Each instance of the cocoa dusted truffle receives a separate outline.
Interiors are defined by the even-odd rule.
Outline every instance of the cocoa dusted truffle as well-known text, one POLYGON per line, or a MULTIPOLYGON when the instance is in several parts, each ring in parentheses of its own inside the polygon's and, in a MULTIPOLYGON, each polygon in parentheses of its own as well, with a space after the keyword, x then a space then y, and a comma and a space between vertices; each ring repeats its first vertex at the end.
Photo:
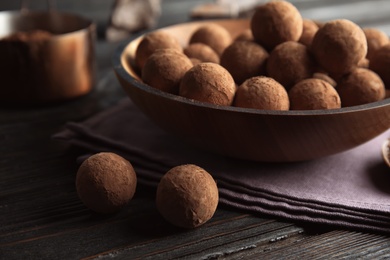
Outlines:
POLYGON ((362 68, 356 68, 351 72, 343 77, 341 79, 338 84, 337 91, 341 99, 342 106, 345 107, 351 106, 360 105, 381 100, 385 98, 385 87, 383 82, 379 76, 374 72, 370 70, 362 68))
POLYGON ((182 48, 178 40, 172 35, 166 32, 162 31, 154 31, 145 35, 140 42, 136 50, 135 55, 135 62, 139 69, 143 70, 142 69, 148 58, 155 50, 159 49, 172 48, 182 52, 182 48))
POLYGON ((190 44, 195 43, 203 43, 209 46, 220 56, 226 47, 230 45, 232 41, 232 37, 227 29, 215 23, 207 23, 198 28, 191 36, 189 42, 190 44))
POLYGON ((78 170, 76 178, 76 188, 80 199, 87 207, 96 212, 105 214, 114 213, 118 211, 132 199, 136 189, 137 179, 136 174, 130 162, 116 154, 108 152, 103 152, 91 156, 82 163, 78 170))
POLYGON ((211 175, 207 171, 200 167, 192 164, 188 164, 175 167, 168 171, 161 179, 158 185, 156 195, 156 202, 157 208, 160 213, 167 221, 176 226, 184 228, 194 228, 199 226, 211 219, 215 212, 218 205, 219 195, 216 183, 211 175))
POLYGON ((340 76, 349 72, 356 67, 361 60, 366 57, 367 51, 367 43, 365 35, 362 29, 354 23, 348 20, 341 19, 339 20, 335 20, 328 22, 318 30, 314 38, 311 46, 311 50, 317 62, 328 72, 336 77, 340 76))
POLYGON ((230 72, 234 79, 237 84, 241 84, 243 82, 248 78, 265 74, 265 68, 267 59, 269 55, 267 51, 262 47, 255 42, 247 41, 235 41, 229 46, 225 49, 222 55, 220 64, 230 72))
POLYGON ((388 43, 380 48, 374 52, 372 56, 370 61, 369 68, 375 72, 380 76, 384 83, 386 87, 386 88, 390 89, 390 43, 388 43))
POLYGON ((142 78, 143 82, 154 88, 159 89, 165 92, 176 94, 178 93, 179 85, 181 80, 184 75, 193 65, 190 59, 183 53, 173 49, 161 49, 154 52, 147 60, 142 71, 142 78))
POLYGON ((302 35, 303 27, 303 20, 298 10, 290 3, 286 1, 271 1, 257 8, 251 20, 251 28, 255 41, 269 50, 272 50, 277 45, 286 41, 298 41, 302 35))
POLYGON ((253 108, 257 109, 268 110, 289 110, 289 98, 287 92, 284 87, 272 78, 261 76, 257 77, 253 77, 247 80, 237 88, 237 89, 233 105, 237 107, 253 108))
POLYGON ((234 39, 234 41, 254 41, 254 37, 253 36, 252 31, 249 27, 248 29, 246 29, 237 35, 234 39))
POLYGON ((389 43, 389 37, 383 32, 377 29, 373 28, 364 28, 363 31, 365 34, 367 41, 368 50, 367 53, 367 59, 370 60, 374 52, 383 46, 389 43))
POLYGON ((318 79, 310 78, 299 82, 291 88, 288 93, 290 100, 290 110, 306 110, 329 109, 336 109, 341 107, 341 103, 340 98, 335 88, 325 81, 318 79))
POLYGON ((220 62, 220 58, 218 54, 209 46, 205 44, 201 43, 193 43, 184 48, 184 54, 188 56, 190 58, 194 58, 199 60, 202 62, 209 62, 218 63, 220 62))
POLYGON ((319 28, 319 26, 312 20, 307 19, 303 19, 303 31, 301 36, 299 40, 299 42, 308 47, 310 46, 315 35, 319 28))
POLYGON ((315 63, 308 51, 306 46, 297 42, 289 41, 278 45, 274 49, 270 54, 267 63, 267 75, 273 78, 284 86, 288 90, 294 85, 298 82, 304 79, 311 77, 314 71, 315 67, 315 63))
POLYGON ((212 63, 200 63, 191 68, 183 77, 180 84, 179 95, 187 98, 209 103, 228 106, 232 104, 236 88, 236 86, 233 78, 227 70, 218 64, 212 63))

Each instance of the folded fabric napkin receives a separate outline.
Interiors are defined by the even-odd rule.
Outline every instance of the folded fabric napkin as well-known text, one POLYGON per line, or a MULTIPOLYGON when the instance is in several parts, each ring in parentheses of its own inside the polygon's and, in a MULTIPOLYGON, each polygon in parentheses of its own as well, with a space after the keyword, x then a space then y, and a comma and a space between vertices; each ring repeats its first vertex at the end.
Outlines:
POLYGON ((367 143, 348 151, 328 157, 305 162, 285 163, 263 163, 246 161, 224 157, 191 146, 162 130, 145 116, 127 97, 113 107, 81 123, 68 123, 63 131, 56 134, 54 138, 63 140, 77 146, 88 149, 91 153, 109 151, 117 153, 129 160, 133 165, 137 173, 139 184, 156 187, 162 175, 172 167, 189 163, 199 165, 209 172, 216 179, 220 194, 220 204, 228 205, 236 208, 275 217, 281 217, 288 220, 320 223, 360 230, 390 233, 390 170, 383 162, 380 151, 381 143, 390 136, 390 130, 367 143))

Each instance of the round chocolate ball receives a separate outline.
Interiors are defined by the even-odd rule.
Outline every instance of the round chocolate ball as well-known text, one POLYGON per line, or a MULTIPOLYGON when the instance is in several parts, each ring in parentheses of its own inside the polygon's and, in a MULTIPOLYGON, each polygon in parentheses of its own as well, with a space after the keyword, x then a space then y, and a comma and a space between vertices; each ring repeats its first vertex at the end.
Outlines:
POLYGON ((233 78, 227 70, 220 65, 215 63, 200 63, 191 68, 183 77, 180 83, 179 94, 180 96, 199 101, 220 105, 228 106, 232 104, 236 88, 236 86, 233 78))
POLYGON ((154 32, 147 33, 142 39, 137 47, 135 54, 135 62, 138 68, 142 70, 147 60, 152 53, 159 49, 172 48, 182 52, 182 48, 178 40, 172 35, 167 32, 163 31, 152 31, 154 32))
POLYGON ((367 41, 368 50, 367 53, 367 59, 370 60, 374 52, 383 46, 389 43, 389 38, 384 32, 374 28, 364 28, 363 31, 365 34, 367 41))
POLYGON ((106 214, 117 212, 131 200, 136 190, 137 178, 134 169, 129 161, 116 154, 108 152, 103 152, 91 156, 82 163, 78 170, 76 178, 76 187, 78 195, 82 202, 90 209, 96 212, 106 214))
POLYGON ((336 78, 349 72, 356 67, 361 60, 366 57, 367 51, 367 43, 365 35, 362 29, 354 23, 348 20, 342 19, 339 20, 335 20, 328 22, 318 30, 312 42, 311 50, 320 66, 336 78))
POLYGON ((337 91, 341 99, 341 103, 343 107, 353 106, 360 105, 381 100, 385 98, 385 87, 383 82, 379 76, 374 72, 370 70, 362 68, 356 68, 350 73, 341 78, 342 79, 338 82, 337 91))
POLYGON ((297 42, 289 41, 278 45, 274 49, 270 54, 267 63, 267 75, 273 78, 281 84, 288 90, 294 85, 298 82, 304 79, 311 77, 315 69, 315 63, 313 59, 308 51, 306 46, 297 42))
POLYGON ((259 76, 257 77, 253 77, 247 80, 237 88, 237 89, 233 105, 237 107, 252 108, 266 110, 289 110, 289 98, 287 92, 283 86, 273 79, 268 77, 259 76))
POLYGON ((254 41, 254 37, 253 36, 252 31, 249 27, 248 29, 246 29, 237 35, 234 39, 234 41, 254 41))
POLYGON ((290 110, 306 110, 329 109, 336 109, 341 107, 341 101, 339 96, 337 92, 334 87, 327 82, 320 79, 309 78, 301 81, 292 87, 288 93, 290 100, 290 110))
POLYGON ((386 88, 390 89, 390 43, 388 43, 380 48, 374 52, 372 56, 369 64, 369 68, 375 72, 380 76, 384 83, 386 87, 386 88))
POLYGON ((189 42, 190 44, 195 43, 203 43, 209 46, 220 56, 226 47, 230 45, 232 41, 232 37, 227 29, 215 23, 207 23, 198 28, 191 36, 189 42))
POLYGON ((287 1, 272 1, 258 7, 252 17, 250 25, 255 41, 269 50, 272 50, 275 46, 286 41, 298 41, 302 35, 303 27, 303 20, 297 8, 287 1))
POLYGON ((237 84, 241 84, 243 82, 248 78, 265 74, 265 68, 267 59, 269 55, 267 51, 262 47, 256 43, 251 41, 236 41, 226 48, 221 57, 220 64, 230 72, 234 79, 237 84))
POLYGON ((299 42, 308 47, 310 46, 313 40, 313 39, 319 28, 319 26, 312 20, 307 19, 303 19, 303 31, 301 37, 300 36, 299 42))
POLYGON ((218 54, 209 46, 205 44, 201 43, 194 43, 189 45, 183 50, 185 55, 186 55, 190 58, 194 58, 199 60, 202 62, 209 62, 218 63, 220 62, 220 58, 218 54))
POLYGON ((183 53, 173 49, 161 49, 156 51, 148 58, 142 71, 142 78, 143 82, 154 88, 159 89, 165 92, 174 94, 178 94, 180 82, 185 73, 190 69, 193 65, 190 59, 183 53))
POLYGON ((217 207, 219 198, 217 185, 213 178, 207 171, 200 167, 192 164, 188 164, 175 167, 168 171, 161 179, 158 185, 156 195, 156 202, 157 208, 160 213, 167 221, 176 226, 184 228, 194 228, 199 226, 211 219, 215 212, 217 207))

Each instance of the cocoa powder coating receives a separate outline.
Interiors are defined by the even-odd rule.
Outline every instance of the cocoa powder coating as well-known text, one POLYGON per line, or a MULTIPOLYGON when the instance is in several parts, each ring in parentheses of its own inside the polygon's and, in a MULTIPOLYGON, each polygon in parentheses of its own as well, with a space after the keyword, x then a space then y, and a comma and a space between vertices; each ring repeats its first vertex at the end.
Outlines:
POLYGON ((341 101, 339 96, 335 88, 325 81, 318 79, 310 78, 299 82, 291 88, 288 93, 290 100, 290 110, 306 110, 329 109, 336 109, 341 107, 341 101))
POLYGON ((251 20, 251 28, 255 41, 266 48, 267 50, 271 50, 277 45, 286 41, 298 41, 302 35, 303 27, 303 20, 301 15, 294 5, 286 1, 271 1, 257 8, 251 20))
POLYGON ((368 50, 367 53, 367 59, 370 60, 375 51, 382 47, 383 46, 389 43, 389 37, 383 32, 377 29, 373 28, 364 28, 363 31, 365 34, 367 41, 368 50))
POLYGON ((374 72, 370 70, 362 68, 357 68, 350 73, 344 76, 338 83, 337 90, 341 99, 342 106, 345 107, 365 104, 381 100, 385 98, 385 87, 383 82, 379 76, 374 72))
POLYGON ((220 56, 226 47, 230 45, 232 41, 232 38, 229 32, 225 28, 220 25, 213 23, 208 23, 198 28, 190 37, 189 44, 197 43, 201 43, 205 44, 209 46, 220 56))
POLYGON ((191 68, 183 77, 180 83, 179 95, 187 98, 209 103, 228 106, 232 104, 236 88, 236 86, 233 78, 228 71, 219 64, 211 63, 200 63, 191 68))
POLYGON ((185 73, 190 69, 193 65, 191 61, 185 54, 174 49, 161 49, 156 51, 148 58, 142 71, 142 78, 143 82, 154 88, 159 89, 165 92, 174 94, 178 94, 180 82, 185 73))
POLYGON ((303 19, 303 29, 302 34, 299 40, 299 42, 308 47, 310 46, 313 40, 313 39, 319 28, 319 26, 312 20, 307 19, 303 19))
POLYGON ((315 63, 313 59, 308 51, 306 46, 297 42, 289 41, 278 45, 274 49, 270 54, 267 63, 267 75, 273 78, 284 86, 288 90, 294 85, 298 82, 304 79, 311 77, 315 69, 315 63))
POLYGON ((76 187, 78 195, 81 200, 87 207, 96 212, 105 214, 114 213, 118 211, 131 200, 135 192, 137 180, 136 174, 131 164, 126 159, 116 154, 107 152, 103 152, 91 156, 82 163, 78 170, 76 178, 76 187))
POLYGON ((219 198, 217 185, 213 178, 207 171, 200 167, 192 164, 187 164, 171 168, 162 178, 157 188, 156 197, 156 202, 157 208, 160 213, 167 221, 176 226, 184 228, 194 228, 199 226, 211 219, 215 212, 217 207, 219 198))
POLYGON ((188 56, 190 58, 194 58, 199 60, 202 62, 209 62, 218 63, 220 62, 220 58, 218 54, 209 46, 205 44, 201 43, 193 43, 184 48, 184 54, 188 56))
POLYGON ((234 79, 237 84, 241 84, 243 82, 247 79, 252 77, 261 75, 265 75, 266 62, 269 55, 267 51, 262 47, 256 43, 251 41, 235 41, 229 46, 225 50, 222 55, 220 64, 227 69, 234 79))
POLYGON ((386 87, 386 88, 390 89, 390 43, 388 43, 380 48, 374 52, 372 56, 370 61, 369 68, 375 72, 380 76, 384 83, 386 87))
POLYGON ((138 68, 142 70, 145 64, 148 57, 158 49, 163 49, 167 48, 171 49, 175 49, 182 52, 182 48, 178 40, 172 35, 166 32, 162 31, 154 31, 145 35, 137 47, 135 54, 135 62, 138 68))
POLYGON ((328 22, 318 30, 314 38, 311 46, 311 50, 315 58, 319 65, 336 78, 349 72, 356 67, 361 60, 366 57, 367 51, 367 43, 365 35, 362 29, 354 23, 348 20, 342 19, 339 20, 335 20, 328 22))
POLYGON ((246 29, 237 35, 234 39, 234 41, 254 41, 254 37, 253 36, 252 31, 249 27, 248 29, 246 29))
POLYGON ((287 92, 284 87, 272 78, 259 76, 257 77, 253 77, 247 80, 242 84, 237 89, 233 105, 237 107, 253 108, 257 109, 266 110, 289 110, 289 98, 287 92))

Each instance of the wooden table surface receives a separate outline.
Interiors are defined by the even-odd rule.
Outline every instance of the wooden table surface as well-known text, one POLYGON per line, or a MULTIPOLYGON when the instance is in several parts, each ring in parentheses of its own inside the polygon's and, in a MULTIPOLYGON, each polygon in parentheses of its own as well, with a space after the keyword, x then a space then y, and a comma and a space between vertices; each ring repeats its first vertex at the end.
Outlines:
MULTIPOLYGON (((0 108, 0 259, 78 259, 82 258, 167 259, 175 258, 198 259, 267 259, 300 258, 309 259, 326 258, 369 258, 374 259, 390 257, 390 236, 301 223, 294 223, 264 215, 254 215, 228 208, 219 207, 213 218, 202 227, 192 230, 183 230, 175 228, 165 222, 156 210, 154 202, 154 190, 138 186, 135 198, 119 214, 107 216, 101 216, 93 213, 85 207, 77 197, 75 186, 75 177, 77 170, 76 157, 85 152, 50 138, 69 121, 81 121, 115 104, 125 96, 112 71, 110 58, 118 43, 109 43, 101 38, 97 41, 98 81, 92 93, 82 98, 51 106, 28 108, 0 108)), ((372 26, 382 29, 390 35, 390 0, 378 1, 294 0, 295 4, 305 17, 324 21, 337 18, 351 19, 362 26, 372 26)), ((107 0, 75 1, 58 1, 58 8, 82 13, 95 19, 103 28, 108 16, 110 4, 107 0)), ((189 10, 202 1, 162 0, 162 14, 157 26, 163 26, 189 20, 189 10)), ((14 4, 0 3, 1 10, 16 8, 14 4)))

